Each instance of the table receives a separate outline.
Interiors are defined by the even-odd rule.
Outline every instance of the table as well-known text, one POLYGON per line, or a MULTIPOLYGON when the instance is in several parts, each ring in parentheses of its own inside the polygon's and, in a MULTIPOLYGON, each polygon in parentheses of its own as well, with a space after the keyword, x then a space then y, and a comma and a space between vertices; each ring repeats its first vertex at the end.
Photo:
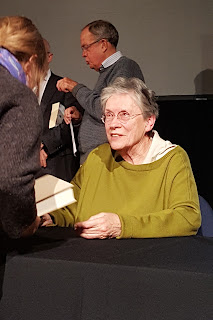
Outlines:
POLYGON ((209 320, 213 319, 213 238, 205 238, 197 236, 154 239, 126 239, 88 240, 76 237, 73 230, 69 228, 50 227, 39 229, 36 235, 29 239, 9 240, 1 241, 1 255, 0 286, 1 290, 0 315, 0 320, 69 320, 109 320, 135 320, 139 319, 148 320, 186 320, 195 319, 209 320))

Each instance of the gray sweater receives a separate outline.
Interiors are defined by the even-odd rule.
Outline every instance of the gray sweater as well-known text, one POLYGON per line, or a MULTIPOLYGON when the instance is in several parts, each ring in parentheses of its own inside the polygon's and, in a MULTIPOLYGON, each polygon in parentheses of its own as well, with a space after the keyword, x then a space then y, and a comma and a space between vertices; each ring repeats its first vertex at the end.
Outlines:
POLYGON ((84 114, 80 128, 78 137, 79 143, 79 148, 81 159, 81 164, 85 161, 90 151, 91 151, 97 146, 107 142, 107 139, 104 125, 101 120, 102 110, 100 100, 100 95, 103 88, 105 87, 117 77, 128 77, 126 78, 134 77, 139 78, 144 81, 144 78, 141 70, 138 64, 134 61, 124 56, 122 56, 119 60, 109 67, 102 70, 100 72, 98 80, 93 90, 88 88, 82 84, 78 84, 72 91, 73 94, 81 105, 85 110, 84 114))
POLYGON ((23 230, 33 222, 36 216, 36 210, 34 192, 34 179, 35 173, 40 169, 39 153, 41 140, 40 139, 42 124, 41 112, 35 94, 26 86, 13 77, 4 67, 0 66, 0 230, 5 232, 11 237, 18 238, 23 230))

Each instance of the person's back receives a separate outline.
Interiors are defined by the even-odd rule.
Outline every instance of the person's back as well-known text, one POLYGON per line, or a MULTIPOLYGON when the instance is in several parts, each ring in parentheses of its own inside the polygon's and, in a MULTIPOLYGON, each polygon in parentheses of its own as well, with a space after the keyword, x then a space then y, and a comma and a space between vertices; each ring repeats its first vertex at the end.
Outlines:
POLYGON ((16 238, 33 234, 39 226, 40 219, 37 215, 35 200, 34 187, 35 175, 39 168, 39 153, 41 141, 41 114, 36 95, 30 90, 38 87, 39 82, 45 71, 46 56, 41 35, 29 19, 22 17, 17 16, 13 17, 4 17, 0 19, 0 155, 0 231, 6 233, 11 237, 16 238))
POLYGON ((1 210, 0 215, 4 230, 10 235, 16 237, 19 233, 19 229, 22 224, 31 224, 36 214, 33 189, 34 183, 33 178, 33 174, 37 172, 39 168, 39 160, 38 156, 40 141, 38 138, 41 137, 42 122, 41 115, 37 102, 36 97, 31 90, 17 80, 6 70, 0 65, 0 139, 1 152, 0 163, 0 206, 1 210), (34 117, 29 117, 29 105, 32 113, 34 117), (33 214, 27 214, 31 211, 33 214))

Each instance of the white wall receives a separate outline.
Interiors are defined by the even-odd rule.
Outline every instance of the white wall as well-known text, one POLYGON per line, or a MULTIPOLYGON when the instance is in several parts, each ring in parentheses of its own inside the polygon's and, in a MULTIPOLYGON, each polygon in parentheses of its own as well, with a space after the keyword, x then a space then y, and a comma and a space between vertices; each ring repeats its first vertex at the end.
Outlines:
POLYGON ((28 0, 7 0, 1 3, 0 15, 24 15, 32 19, 39 29, 43 36, 49 40, 54 54, 54 59, 52 63, 52 70, 62 76, 67 76, 87 85, 92 88, 97 78, 98 74, 87 66, 81 56, 80 41, 80 30, 88 23, 97 19, 106 19, 113 23, 119 31, 120 36, 119 47, 123 54, 137 61, 143 71, 147 85, 155 91, 157 95, 190 95, 196 93, 213 93, 213 0, 207 0, 111 0, 103 1, 97 0, 83 1, 63 0, 59 1, 39 0, 33 2, 28 0))

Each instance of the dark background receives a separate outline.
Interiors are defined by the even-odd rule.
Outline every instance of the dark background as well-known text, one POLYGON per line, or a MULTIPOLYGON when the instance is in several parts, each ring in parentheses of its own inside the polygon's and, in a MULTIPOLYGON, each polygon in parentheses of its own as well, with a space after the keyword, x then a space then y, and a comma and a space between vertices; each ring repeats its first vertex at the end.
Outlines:
POLYGON ((190 159, 198 189, 198 193, 206 199, 213 208, 213 197, 212 188, 213 172, 212 168, 213 162, 212 139, 213 100, 213 95, 195 95, 193 96, 163 96, 158 98, 158 102, 160 109, 160 114, 158 120, 156 121, 155 128, 163 139, 169 140, 173 143, 178 144, 185 149, 190 159))

